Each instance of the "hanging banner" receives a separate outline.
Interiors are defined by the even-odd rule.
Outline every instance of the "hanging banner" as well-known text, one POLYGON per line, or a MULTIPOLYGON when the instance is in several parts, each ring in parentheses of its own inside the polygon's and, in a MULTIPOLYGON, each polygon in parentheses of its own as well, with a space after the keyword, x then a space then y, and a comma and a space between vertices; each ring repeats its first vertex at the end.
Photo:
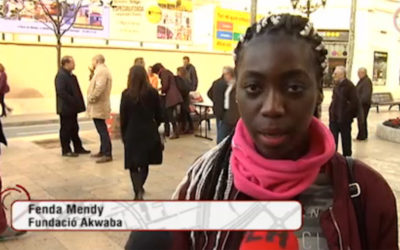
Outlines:
MULTIPOLYGON (((76 8, 76 4, 70 4, 65 15, 59 15, 55 1, 49 0, 41 0, 48 10, 51 16, 46 15, 41 5, 38 1, 26 0, 0 0, 0 32, 4 32, 28 34, 35 34, 39 35, 46 34, 54 34, 52 27, 51 18, 57 19, 57 17, 61 18, 63 16, 64 24, 62 27, 61 31, 65 30, 73 21, 76 8)), ((71 29, 65 34, 66 36, 89 37, 108 38, 109 34, 109 8, 100 6, 99 3, 87 3, 85 2, 79 10, 77 14, 75 23, 71 29)))
MULTIPOLYGON (((112 8, 101 5, 101 1, 90 0, 90 2, 85 0, 83 5, 78 11, 75 22, 71 30, 66 33, 66 36, 89 37, 122 40, 154 42, 164 41, 183 42, 191 42, 192 38, 192 15, 193 11, 192 0, 115 0, 111 2, 112 8)), ((55 0, 40 0, 47 8, 52 16, 47 16, 39 2, 31 0, 0 0, 0 32, 5 32, 27 34, 53 34, 51 18, 57 19, 57 9, 55 0)), ((71 4, 64 17, 65 23, 63 30, 73 22, 76 4, 71 4)), ((80 0, 75 0, 76 3, 80 0)))
POLYGON ((185 42, 190 42, 192 39, 192 0, 183 1, 171 0, 153 0, 149 1, 141 0, 115 0, 113 3, 114 7, 111 15, 110 32, 110 39, 144 41, 158 41, 163 40, 185 42))
POLYGON ((214 24, 214 50, 227 52, 231 52, 234 48, 239 40, 240 40, 240 36, 245 34, 246 30, 250 24, 250 14, 246 12, 236 11, 227 9, 217 8, 215 9, 214 24))

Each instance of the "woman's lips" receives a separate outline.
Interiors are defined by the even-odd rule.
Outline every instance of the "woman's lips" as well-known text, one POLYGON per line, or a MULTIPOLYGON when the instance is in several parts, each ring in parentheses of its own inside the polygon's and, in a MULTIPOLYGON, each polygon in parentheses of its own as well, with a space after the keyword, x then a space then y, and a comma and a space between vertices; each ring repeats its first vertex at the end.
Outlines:
POLYGON ((259 137, 261 141, 264 145, 269 146, 275 147, 280 145, 284 143, 288 137, 287 135, 283 134, 269 134, 261 133, 260 132, 259 137))

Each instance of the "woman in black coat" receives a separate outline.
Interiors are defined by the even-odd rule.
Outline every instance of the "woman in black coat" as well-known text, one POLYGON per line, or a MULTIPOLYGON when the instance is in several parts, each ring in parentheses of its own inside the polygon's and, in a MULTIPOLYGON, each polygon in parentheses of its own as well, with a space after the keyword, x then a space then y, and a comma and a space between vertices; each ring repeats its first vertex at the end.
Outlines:
POLYGON ((161 164, 162 160, 162 154, 163 146, 157 129, 162 121, 162 113, 159 96, 156 90, 152 88, 147 79, 146 71, 142 66, 136 65, 131 68, 128 77, 128 87, 122 94, 120 109, 120 113, 121 133, 125 151, 125 169, 129 169, 134 190, 135 196, 135 200, 139 200, 143 199, 144 190, 143 186, 148 175, 148 170, 149 164, 161 164))

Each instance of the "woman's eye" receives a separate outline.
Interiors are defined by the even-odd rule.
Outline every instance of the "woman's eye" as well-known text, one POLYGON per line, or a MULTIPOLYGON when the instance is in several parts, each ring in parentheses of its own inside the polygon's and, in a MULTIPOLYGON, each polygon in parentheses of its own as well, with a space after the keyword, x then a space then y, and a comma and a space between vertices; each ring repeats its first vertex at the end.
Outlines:
POLYGON ((259 93, 258 92, 262 89, 256 84, 248 84, 245 88, 248 93, 253 94, 259 93))
POLYGON ((304 91, 305 87, 301 84, 290 84, 288 87, 288 92, 291 93, 299 93, 303 91, 304 91))

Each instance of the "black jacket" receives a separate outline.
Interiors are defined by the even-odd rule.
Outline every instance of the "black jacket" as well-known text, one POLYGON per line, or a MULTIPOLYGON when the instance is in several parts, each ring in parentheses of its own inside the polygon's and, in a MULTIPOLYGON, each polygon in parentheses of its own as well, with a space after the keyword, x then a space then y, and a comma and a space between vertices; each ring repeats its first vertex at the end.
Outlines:
POLYGON ((226 82, 222 75, 222 77, 214 81, 210 89, 209 89, 207 94, 209 98, 213 101, 213 111, 215 115, 218 120, 222 120, 223 119, 224 109, 224 95, 227 88, 228 87, 226 82))
POLYGON ((371 80, 368 76, 366 76, 359 80, 359 81, 357 84, 356 88, 358 96, 362 105, 371 105, 371 100, 372 96, 373 88, 371 80))
POLYGON ((122 94, 120 108, 120 119, 121 133, 125 151, 125 169, 134 169, 145 165, 162 163, 162 150, 158 128, 162 120, 162 113, 159 95, 158 95, 157 91, 149 86, 147 93, 142 98, 140 101, 136 103, 126 90, 122 94))
POLYGON ((352 119, 357 116, 358 112, 359 103, 356 89, 353 83, 349 79, 345 79, 334 87, 333 91, 332 100, 329 110, 329 118, 330 122, 346 123, 350 123, 354 120, 352 119))
POLYGON ((55 79, 56 94, 57 98, 56 100, 57 106, 57 114, 64 115, 64 116, 73 115, 83 112, 86 110, 84 101, 80 87, 77 79, 75 75, 69 72, 62 68, 58 72, 55 79))
POLYGON ((196 91, 198 86, 198 80, 197 73, 195 68, 192 64, 188 64, 185 68, 187 72, 187 76, 186 78, 190 80, 192 87, 192 91, 196 91))
POLYGON ((238 121, 240 117, 237 103, 236 102, 236 86, 234 86, 230 93, 229 99, 230 97, 229 104, 229 109, 225 110, 224 111, 222 121, 226 124, 232 127, 235 127, 237 122, 238 121))

